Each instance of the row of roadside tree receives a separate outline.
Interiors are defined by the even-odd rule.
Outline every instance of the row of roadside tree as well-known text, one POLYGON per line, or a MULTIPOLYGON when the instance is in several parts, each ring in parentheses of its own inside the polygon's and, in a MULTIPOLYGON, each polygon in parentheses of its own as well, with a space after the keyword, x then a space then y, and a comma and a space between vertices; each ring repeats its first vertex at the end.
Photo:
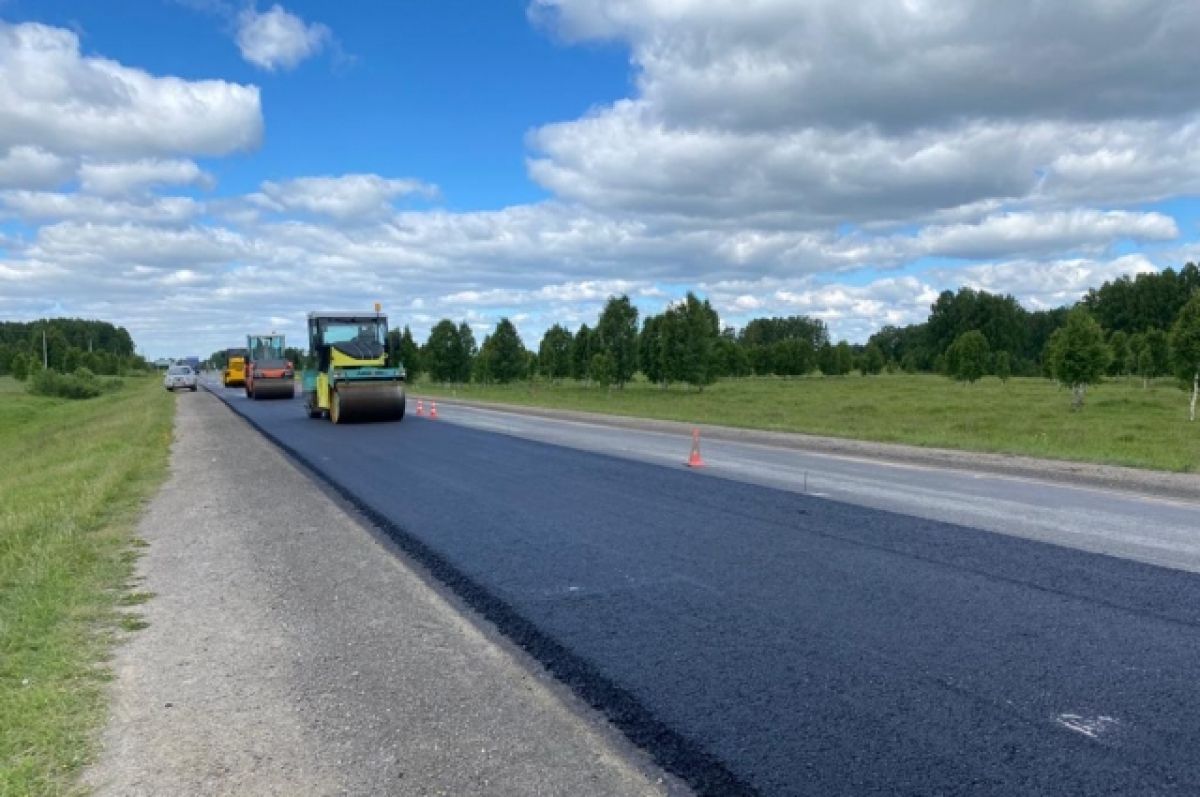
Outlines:
MULTIPOLYGON (((622 387, 637 374, 665 388, 677 383, 700 389, 720 378, 759 376, 847 375, 855 371, 867 377, 885 371, 941 373, 969 383, 986 376, 1047 376, 1071 386, 1079 403, 1087 386, 1106 376, 1137 376, 1145 380, 1175 374, 1188 383, 1195 383, 1191 301, 1200 291, 1200 269, 1189 263, 1183 268, 1116 279, 1089 291, 1074 308, 1026 309, 1013 297, 967 288, 940 293, 924 322, 903 327, 885 326, 860 345, 832 341, 824 321, 806 316, 756 318, 739 330, 723 325, 709 302, 691 292, 659 313, 643 318, 627 296, 610 297, 595 323, 572 329, 556 324, 546 331, 535 349, 529 348, 510 319, 504 317, 479 342, 470 324, 443 319, 434 325, 424 345, 417 342, 407 326, 389 332, 389 355, 416 376, 443 383, 503 383, 534 378, 578 380, 604 387, 622 387)), ((303 351, 288 349, 290 359, 305 363, 303 351)))
POLYGON ((721 327, 717 313, 708 301, 689 292, 684 299, 639 322, 639 312, 626 295, 609 298, 594 326, 584 324, 574 331, 557 324, 546 331, 535 351, 528 351, 515 326, 505 317, 478 344, 471 326, 444 319, 434 326, 424 346, 417 345, 408 328, 393 330, 389 350, 411 372, 418 372, 435 381, 501 383, 538 376, 553 380, 574 379, 620 388, 640 372, 647 380, 660 385, 685 384, 700 389, 721 377, 760 375, 800 376, 818 370, 829 375, 846 375, 856 368, 868 373, 879 373, 886 365, 881 351, 871 347, 856 349, 846 342, 831 343, 824 321, 801 316, 755 319, 740 331, 721 327))
POLYGON ((83 367, 94 374, 117 375, 147 369, 144 359, 135 354, 133 341, 126 328, 102 321, 67 318, 57 318, 28 322, 0 322, 0 375, 12 375, 21 380, 45 367, 60 373, 72 373, 83 367))
POLYGON ((936 372, 969 382, 991 373, 1005 380, 1011 375, 1052 377, 1072 388, 1078 406, 1087 386, 1106 376, 1137 375, 1145 380, 1174 373, 1192 388, 1194 404, 1200 373, 1200 268, 1190 263, 1181 269, 1121 278, 1092 290, 1074 307, 1027 311, 1014 298, 967 288, 941 293, 924 323, 879 329, 864 346, 831 341, 825 322, 806 316, 757 318, 739 330, 724 326, 707 300, 692 294, 639 322, 639 311, 625 295, 609 298, 594 326, 584 324, 574 331, 558 324, 546 331, 535 351, 528 350, 515 325, 505 317, 478 343, 469 324, 445 319, 434 326, 425 345, 418 345, 408 328, 393 331, 390 352, 412 372, 442 383, 505 383, 537 376, 552 380, 573 379, 620 388, 639 372, 658 385, 687 384, 699 390, 719 378, 758 375, 799 376, 818 372, 827 376, 872 375, 883 371, 936 372))
MULTIPOLYGON (((954 363, 947 360, 951 345, 965 333, 978 330, 987 342, 988 351, 1001 357, 986 368, 985 373, 1002 373, 1006 364, 1012 374, 1023 376, 1051 375, 1047 346, 1053 333, 1067 322, 1068 307, 1027 311, 1011 296, 1003 296, 967 288, 940 293, 926 321, 904 327, 886 326, 873 335, 868 342, 880 347, 886 359, 907 371, 955 373, 954 363)), ((1185 303, 1200 289, 1200 269, 1189 263, 1178 271, 1172 269, 1113 280, 1087 292, 1080 304, 1089 311, 1104 331, 1111 350, 1107 371, 1111 375, 1134 374, 1148 378, 1168 375, 1172 369, 1168 336, 1185 303)))

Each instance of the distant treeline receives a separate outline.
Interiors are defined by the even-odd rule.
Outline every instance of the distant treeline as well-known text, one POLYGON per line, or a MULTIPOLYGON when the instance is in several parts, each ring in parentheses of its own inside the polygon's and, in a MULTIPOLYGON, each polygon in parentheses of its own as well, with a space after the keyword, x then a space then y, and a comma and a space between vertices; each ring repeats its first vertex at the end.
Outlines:
POLYGON ((886 364, 877 350, 859 348, 858 352, 845 341, 832 344, 824 321, 803 316, 755 319, 740 330, 720 326, 718 315, 708 301, 689 292, 683 300, 639 322, 639 313, 626 296, 610 297, 594 327, 584 324, 574 332, 561 325, 553 325, 544 335, 536 352, 528 351, 511 321, 503 318, 478 346, 470 326, 444 319, 434 326, 425 345, 418 347, 408 328, 393 332, 389 349, 411 374, 421 373, 438 382, 508 382, 537 375, 554 380, 567 378, 590 381, 602 386, 622 386, 640 371, 649 381, 665 386, 680 383, 701 387, 723 377, 766 375, 799 376, 819 369, 825 374, 844 375, 858 367, 869 373, 880 373, 886 364))
MULTIPOLYGON (((965 288, 956 292, 946 291, 939 295, 926 322, 904 327, 886 326, 871 337, 868 344, 878 346, 886 361, 908 371, 947 371, 946 355, 953 343, 963 334, 976 329, 982 333, 992 354, 1007 354, 1013 374, 1031 376, 1045 373, 1047 345, 1055 331, 1065 323, 1069 307, 1028 312, 1011 296, 1001 296, 965 288)), ((1190 263, 1177 272, 1170 268, 1158 273, 1146 273, 1110 281, 1088 291, 1082 302, 1104 331, 1113 350, 1110 373, 1142 373, 1137 363, 1140 352, 1148 350, 1148 376, 1163 376, 1170 371, 1166 336, 1185 303, 1200 287, 1200 269, 1190 263)))
POLYGON ((12 374, 22 377, 43 365, 43 357, 50 368, 65 374, 83 367, 97 374, 115 375, 146 367, 144 360, 135 354, 132 338, 126 329, 104 321, 67 318, 57 318, 26 322, 0 322, 0 374, 12 374))
MULTIPOLYGON (((594 327, 586 324, 574 331, 557 324, 545 333, 536 351, 528 351, 511 320, 503 318, 478 346, 470 326, 444 319, 434 326, 424 346, 417 346, 408 327, 390 332, 390 353, 414 375, 420 373, 438 382, 506 382, 538 375, 551 379, 571 378, 620 387, 638 372, 657 384, 683 383, 701 387, 719 378, 755 375, 797 376, 816 372, 837 377, 855 371, 867 375, 888 371, 952 373, 957 367, 955 344, 966 332, 981 332, 986 355, 983 373, 1035 376, 1049 373, 1052 337, 1066 322, 1070 307, 1028 311, 1013 296, 965 288, 940 294, 925 322, 902 327, 887 326, 872 335, 865 346, 832 341, 824 321, 805 316, 758 318, 739 330, 723 327, 709 302, 691 293, 662 313, 642 319, 626 296, 610 297, 594 327)), ((1167 334, 1186 301, 1200 289, 1200 269, 1189 263, 1183 269, 1118 278, 1088 292, 1081 303, 1102 326, 1110 351, 1108 373, 1153 377, 1171 373, 1167 334)))
MULTIPOLYGON (((514 324, 504 317, 480 343, 468 323, 442 319, 432 329, 424 345, 418 344, 407 326, 389 331, 388 348, 391 364, 403 363, 411 379, 421 376, 443 383, 503 383, 535 377, 584 380, 603 386, 621 386, 640 373, 651 382, 665 386, 681 383, 701 387, 723 377, 824 375, 877 374, 886 370, 959 375, 963 347, 954 344, 971 332, 972 362, 984 374, 1032 376, 1050 375, 1055 333, 1066 325, 1070 307, 1028 311, 1014 297, 966 288, 940 293, 925 322, 902 327, 884 326, 863 345, 831 340, 825 321, 805 316, 756 318, 739 330, 721 324, 709 302, 691 293, 662 312, 639 320, 639 311, 625 295, 609 298, 594 326, 585 324, 573 331, 557 323, 545 332, 535 352, 528 349, 514 324)), ((1168 334, 1188 299, 1200 290, 1200 269, 1190 263, 1180 269, 1120 278, 1088 291, 1079 304, 1100 324, 1108 350, 1107 373, 1157 377, 1172 372, 1168 334)), ((311 364, 303 349, 288 348, 287 357, 301 367, 311 364)), ((208 358, 218 367, 224 366, 224 350, 208 358)))

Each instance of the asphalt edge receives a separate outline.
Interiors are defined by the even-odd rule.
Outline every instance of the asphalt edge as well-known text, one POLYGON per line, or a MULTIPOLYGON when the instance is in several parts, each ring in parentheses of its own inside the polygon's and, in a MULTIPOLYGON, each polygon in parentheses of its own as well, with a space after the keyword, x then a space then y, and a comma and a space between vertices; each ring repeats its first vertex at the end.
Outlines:
POLYGON ((422 396, 424 400, 435 400, 451 406, 457 405, 491 411, 641 431, 690 436, 694 429, 711 439, 899 464, 1033 479, 1073 486, 1100 488, 1128 493, 1194 501, 1200 500, 1200 475, 1067 460, 1045 459, 1021 455, 915 446, 902 444, 704 424, 509 404, 466 399, 422 396))
POLYGON ((321 471, 310 459, 250 417, 238 411, 225 396, 203 383, 204 390, 222 402, 227 408, 262 435, 382 533, 405 556, 416 562, 463 604, 495 627, 497 631, 541 666, 546 672, 619 730, 629 742, 649 754, 654 763, 701 795, 754 797, 760 793, 729 771, 721 761, 659 720, 630 693, 597 672, 593 666, 545 634, 504 601, 487 590, 428 545, 357 497, 350 489, 321 471))

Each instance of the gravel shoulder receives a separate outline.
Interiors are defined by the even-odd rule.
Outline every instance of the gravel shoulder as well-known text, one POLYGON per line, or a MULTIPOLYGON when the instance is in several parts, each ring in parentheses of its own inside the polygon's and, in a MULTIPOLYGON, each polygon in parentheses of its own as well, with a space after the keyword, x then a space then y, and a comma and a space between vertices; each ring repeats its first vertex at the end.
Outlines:
POLYGON ((723 440, 839 456, 1030 478, 1078 486, 1097 487, 1134 493, 1192 500, 1200 499, 1200 474, 1175 473, 1074 461, 1035 458, 1026 456, 934 448, 812 435, 670 421, 470 400, 435 398, 437 402, 447 405, 459 405, 521 415, 594 424, 632 430, 689 435, 698 428, 706 439, 723 440))
POLYGON ((83 781, 99 795, 219 794, 606 795, 678 794, 684 791, 609 727, 478 620, 465 614, 421 574, 211 394, 180 395, 169 480, 144 514, 138 533, 150 544, 138 566, 141 589, 155 594, 142 608, 148 627, 130 636, 115 655, 110 719, 102 736, 103 752, 83 781))

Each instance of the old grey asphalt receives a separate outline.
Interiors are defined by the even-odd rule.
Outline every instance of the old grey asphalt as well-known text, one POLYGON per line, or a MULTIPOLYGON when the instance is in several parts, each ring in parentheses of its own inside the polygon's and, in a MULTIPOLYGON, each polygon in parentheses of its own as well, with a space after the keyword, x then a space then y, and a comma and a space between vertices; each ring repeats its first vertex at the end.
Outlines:
POLYGON ((104 752, 84 779, 100 795, 277 794, 616 795, 679 792, 633 750, 516 653, 469 620, 271 445, 207 392, 179 396, 170 479, 149 507, 138 531, 150 543, 139 566, 142 588, 156 594, 143 608, 149 626, 120 647, 114 665, 112 716, 103 734, 104 752))

